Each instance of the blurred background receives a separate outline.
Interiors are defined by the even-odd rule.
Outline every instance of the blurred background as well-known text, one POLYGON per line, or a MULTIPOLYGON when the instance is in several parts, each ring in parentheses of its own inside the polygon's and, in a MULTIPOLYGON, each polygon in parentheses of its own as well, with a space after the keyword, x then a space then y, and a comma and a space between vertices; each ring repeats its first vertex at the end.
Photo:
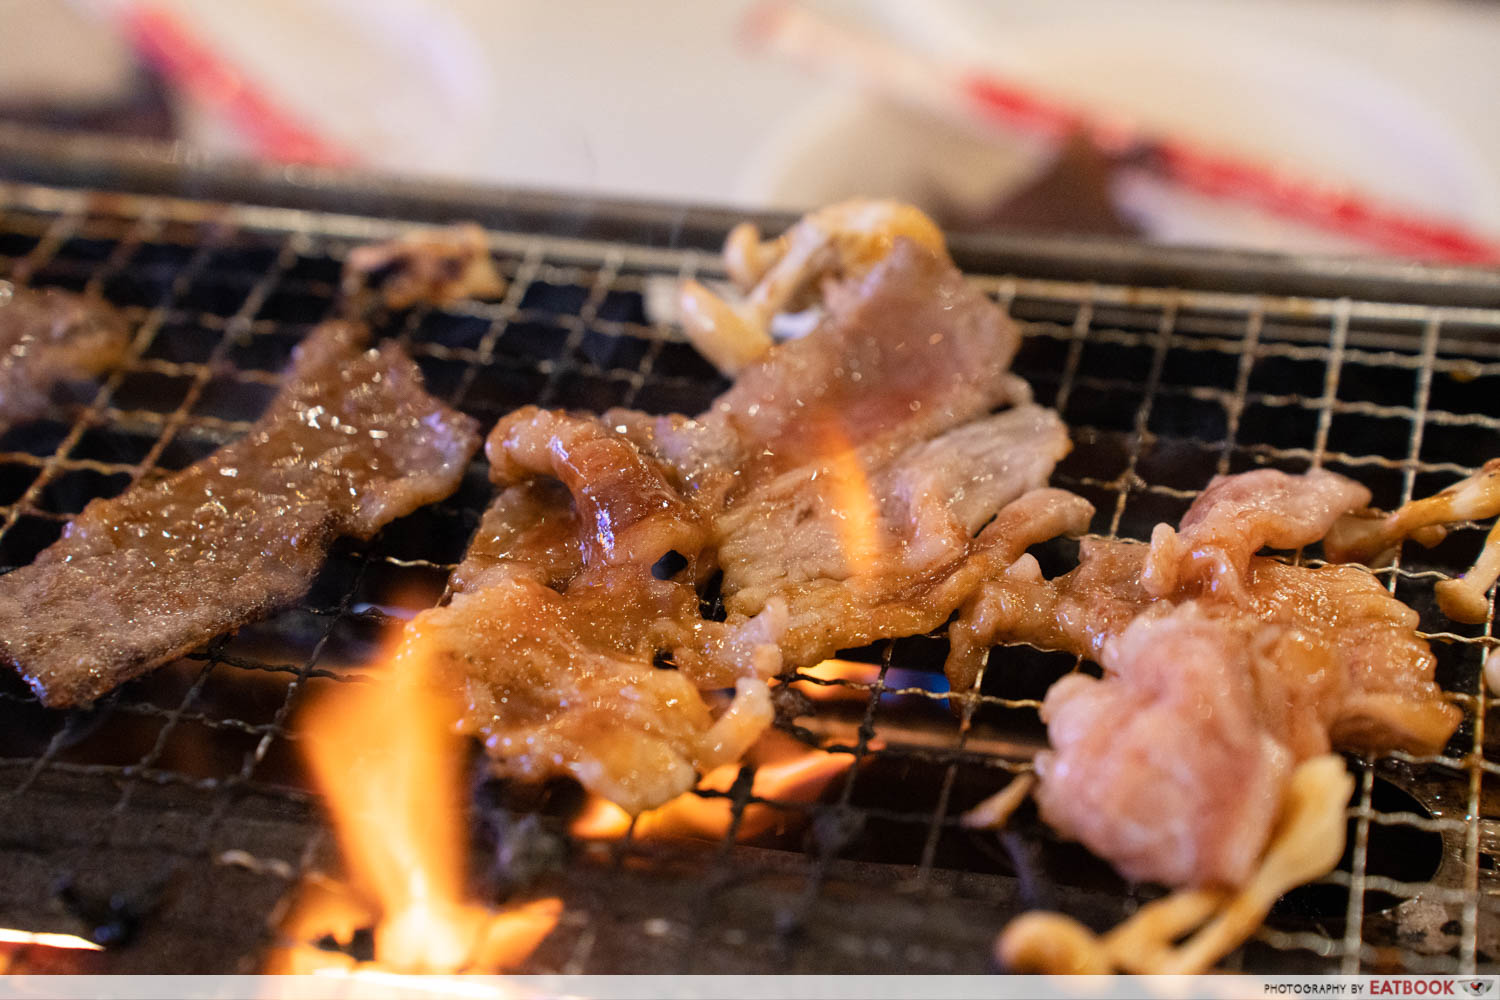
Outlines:
POLYGON ((0 0, 0 121, 178 141, 216 153, 286 162, 315 162, 480 183, 744 206, 798 208, 857 193, 913 199, 953 228, 1070 233, 1284 250, 1376 253, 1487 264, 1500 260, 1500 4, 1483 0, 986 0, 816 0, 812 2, 545 2, 541 0, 0 0))

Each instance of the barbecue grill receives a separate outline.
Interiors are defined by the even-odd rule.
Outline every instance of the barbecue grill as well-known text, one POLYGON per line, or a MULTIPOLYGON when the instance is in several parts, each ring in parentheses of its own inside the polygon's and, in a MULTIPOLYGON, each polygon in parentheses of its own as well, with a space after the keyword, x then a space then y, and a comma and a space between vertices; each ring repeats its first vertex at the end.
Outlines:
MULTIPOLYGON (((185 466, 244 430, 270 396, 297 340, 334 310, 341 260, 350 246, 430 222, 473 217, 486 225, 509 290, 503 301, 377 314, 376 333, 400 340, 420 363, 432 391, 488 424, 519 404, 696 412, 724 385, 673 328, 650 322, 643 295, 661 279, 721 276, 714 250, 738 214, 187 162, 170 150, 8 133, 0 158, 0 277, 99 293, 126 310, 137 332, 126 362, 80 401, 0 435, 0 566, 24 566, 91 497, 113 495, 142 474, 185 466)), ((802 741, 854 759, 817 801, 763 801, 752 795, 749 769, 725 792, 736 822, 752 804, 775 810, 780 822, 752 839, 636 838, 582 845, 565 832, 582 794, 564 781, 536 790, 475 784, 476 880, 495 896, 559 895, 565 915, 522 972, 985 972, 994 934, 1021 909, 1044 904, 1107 927, 1160 891, 1127 884, 1077 846, 1059 842, 1024 808, 1004 836, 961 828, 957 817, 1023 771, 1045 738, 1036 710, 1049 682, 1087 664, 1020 645, 995 649, 976 694, 950 694, 939 670, 947 645, 941 631, 846 653, 876 666, 874 682, 810 681, 847 688, 848 699, 778 698, 778 727, 802 741)), ((1176 521, 1210 475, 1267 466, 1298 472, 1319 464, 1366 482, 1384 508, 1444 486, 1500 452, 1500 278, 1481 272, 995 237, 955 243, 958 262, 1021 323, 1027 337, 1014 366, 1072 427, 1075 446, 1054 480, 1095 502, 1094 532, 1143 539, 1158 520, 1176 521)), ((116 972, 254 972, 278 938, 277 923, 300 879, 339 867, 287 722, 307 696, 354 681, 398 616, 438 597, 489 495, 485 467, 476 461, 458 495, 391 525, 369 544, 340 544, 301 605, 208 646, 81 711, 45 711, 14 676, 0 678, 0 927, 91 936, 111 946, 99 953, 12 949, 11 967, 116 972)), ((1287 896, 1225 967, 1246 972, 1475 972, 1499 960, 1500 744, 1488 735, 1482 664, 1497 644, 1492 625, 1458 626, 1436 612, 1431 585, 1466 568, 1483 536, 1473 525, 1428 551, 1411 546, 1379 578, 1418 612, 1438 658, 1438 678, 1466 719, 1442 755, 1354 758, 1349 847, 1338 871, 1287 896)), ((1049 575, 1072 558, 1071 543, 1056 542, 1040 555, 1049 575)))

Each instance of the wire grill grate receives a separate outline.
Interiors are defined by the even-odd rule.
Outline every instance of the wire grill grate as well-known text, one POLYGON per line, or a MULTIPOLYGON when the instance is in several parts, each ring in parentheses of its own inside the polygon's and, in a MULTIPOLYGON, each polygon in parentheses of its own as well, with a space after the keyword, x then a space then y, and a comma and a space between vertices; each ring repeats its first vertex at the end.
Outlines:
MULTIPOLYGON (((742 844, 636 839, 580 850, 566 869, 547 875, 567 906, 563 923, 532 960, 536 971, 983 971, 990 937, 1036 891, 1098 923, 1111 923, 1150 895, 1030 822, 1026 876, 993 836, 961 830, 956 817, 1022 770, 1044 737, 1036 712, 1049 682, 1081 664, 1021 646, 995 650, 976 693, 950 695, 939 671, 946 640, 935 634, 850 653, 879 670, 873 682, 806 680, 856 697, 783 704, 787 732, 857 761, 816 803, 769 800, 752 794, 749 769, 725 792, 737 824, 751 805, 775 810, 781 826, 742 844)), ((79 930, 50 887, 62 873, 96 896, 136 899, 143 943, 110 956, 118 970, 249 971, 271 937, 268 922, 298 876, 333 864, 286 722, 308 691, 349 680, 376 649, 396 592, 437 598, 487 499, 486 471, 477 463, 456 496, 391 526, 369 545, 337 547, 304 604, 133 683, 91 711, 48 713, 12 677, 0 682, 0 799, 14 819, 0 851, 9 874, 0 890, 0 920, 30 929, 79 930)), ((1500 426, 1500 310, 1199 291, 974 274, 1021 322, 1027 336, 1015 367, 1074 429, 1075 448, 1055 479, 1096 503, 1095 532, 1145 538, 1157 520, 1177 520, 1210 475, 1267 465, 1296 472, 1320 464, 1367 482, 1383 507, 1438 488, 1495 454, 1500 426)), ((139 476, 187 464, 244 430, 271 394, 297 340, 333 309, 341 257, 354 242, 393 235, 403 224, 353 216, 0 185, 0 276, 97 293, 125 308, 137 332, 126 362, 79 406, 0 434, 0 566, 26 564, 91 497, 115 494, 139 476)), ((1345 866, 1286 900, 1230 965, 1248 970, 1475 971, 1500 957, 1496 912, 1500 747, 1487 739, 1483 662, 1496 644, 1492 625, 1456 626, 1435 612, 1431 583, 1462 570, 1482 537, 1472 526, 1379 572, 1393 593, 1417 608, 1439 659, 1439 679, 1467 719, 1442 755, 1351 762, 1359 778, 1345 866)), ((488 423, 520 404, 697 412, 722 385, 673 330, 650 324, 644 299, 660 281, 717 273, 718 261, 697 252, 496 231, 492 248, 510 287, 504 300, 378 316, 377 332, 400 339, 418 361, 433 392, 488 423)), ((553 787, 529 804, 560 824, 570 793, 553 787)), ((1070 549, 1060 542, 1042 557, 1064 565, 1070 549)))

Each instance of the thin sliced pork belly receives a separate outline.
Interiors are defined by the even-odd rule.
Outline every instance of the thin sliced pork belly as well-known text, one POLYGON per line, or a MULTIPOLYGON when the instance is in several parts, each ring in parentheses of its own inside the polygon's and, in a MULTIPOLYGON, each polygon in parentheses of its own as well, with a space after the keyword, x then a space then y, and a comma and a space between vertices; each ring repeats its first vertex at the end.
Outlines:
POLYGON ((1037 756, 1037 802, 1044 821, 1109 860, 1129 879, 1170 884, 1238 884, 1251 873, 1266 843, 1295 757, 1264 724, 1258 709, 1257 675, 1267 668, 1258 661, 1279 656, 1283 630, 1261 626, 1245 618, 1226 623, 1192 602, 1142 615, 1106 643, 1101 660, 1108 673, 1102 681, 1079 673, 1063 678, 1048 691, 1042 710, 1052 749, 1037 756))
MULTIPOLYGON (((1461 715, 1432 680, 1435 660, 1427 643, 1416 633, 1417 613, 1394 598, 1369 572, 1350 566, 1297 567, 1267 557, 1253 556, 1242 582, 1242 603, 1221 605, 1223 615, 1237 613, 1265 623, 1300 628, 1326 649, 1342 683, 1320 702, 1316 729, 1332 733, 1334 746, 1375 751, 1398 748, 1420 753, 1436 752, 1447 742, 1461 715)), ((973 684, 988 649, 998 641, 1023 642, 1043 649, 1067 651, 1099 662, 1108 639, 1122 632, 1140 614, 1160 603, 1172 604, 1195 598, 1218 604, 1219 598, 1193 585, 1158 600, 1141 583, 1150 547, 1138 542, 1090 538, 1081 543, 1079 567, 1053 580, 1027 579, 1014 575, 985 581, 949 630, 952 648, 946 668, 953 686, 973 684)), ((1328 745, 1327 735, 1311 742, 1328 745)))
MULTIPOLYGON (((1036 488, 1005 504, 978 536, 956 535, 938 558, 932 558, 937 545, 927 541, 923 560, 901 561, 901 550, 921 546, 920 524, 902 526, 915 529, 912 535, 878 535, 877 546, 889 545, 890 555, 880 554, 867 566, 851 569, 843 563, 849 546, 802 531, 805 547, 780 557, 798 560, 796 577, 787 575, 774 546, 755 546, 755 538, 729 536, 723 548, 725 606, 732 616, 747 615, 776 602, 785 605, 790 623, 781 644, 787 665, 810 665, 844 650, 882 639, 924 633, 940 626, 987 578, 1000 574, 1030 546, 1064 534, 1077 534, 1086 529, 1092 510, 1084 500, 1062 490, 1036 488), (769 570, 778 577, 759 588, 753 603, 733 587, 747 574, 764 577, 769 570), (819 548, 810 543, 820 540, 828 544, 819 548)), ((768 543, 772 538, 757 531, 759 539, 768 543)))
MULTIPOLYGON (((561 594, 527 577, 493 578, 478 590, 457 594, 448 605, 421 613, 409 626, 438 665, 464 673, 467 704, 463 729, 482 739, 497 773, 534 781, 565 774, 633 813, 654 807, 692 788, 701 772, 737 759, 769 725, 773 714, 767 685, 755 675, 755 647, 722 669, 726 675, 742 669, 734 701, 716 719, 688 669, 662 669, 652 662, 661 647, 698 656, 693 626, 699 610, 691 588, 655 580, 641 567, 613 567, 596 580, 578 582, 561 594)), ((760 647, 772 659, 764 665, 775 671, 774 645, 760 647)))
POLYGON ((1015 561, 1029 544, 1086 526, 1088 504, 1062 491, 1040 489, 1070 443, 1055 413, 1028 404, 1026 387, 1006 371, 1020 339, 1015 326, 948 263, 906 243, 834 298, 829 317, 804 339, 773 348, 697 419, 613 410, 598 418, 525 407, 502 420, 488 440, 494 479, 502 488, 454 581, 461 592, 448 607, 420 617, 412 626, 443 637, 444 650, 469 672, 469 728, 483 737, 501 771, 530 777, 565 772, 630 809, 646 808, 689 787, 694 769, 725 757, 705 745, 739 747, 770 719, 762 678, 786 665, 811 664, 842 648, 938 627, 984 578, 1015 561), (695 585, 722 567, 727 621, 702 620, 695 585), (738 692, 726 715, 714 720, 698 690, 734 686, 738 692), (666 581, 649 572, 670 551, 687 563, 666 581), (560 539, 575 531, 574 557, 560 539), (638 752, 661 764, 650 773, 638 752), (609 718, 609 735, 590 736, 609 718), (1005 402, 1026 404, 991 416, 1005 402))
POLYGON ((1040 489, 1029 492, 1002 508, 990 525, 950 560, 910 573, 876 571, 842 578, 821 577, 778 587, 764 607, 783 606, 788 619, 787 631, 780 641, 783 658, 788 666, 812 665, 841 651, 883 639, 920 634, 940 626, 987 578, 997 574, 1020 557, 1028 546, 1065 534, 1076 534, 1086 529, 1091 509, 1081 498, 1060 489, 1040 489))
POLYGON ((33 418, 46 410, 53 388, 61 383, 96 376, 120 361, 129 343, 129 328, 123 317, 107 304, 57 289, 33 290, 0 281, 0 425, 33 418))
POLYGON ((842 649, 939 627, 986 576, 996 574, 1030 544, 1084 527, 1084 502, 1052 490, 996 518, 1008 504, 1046 484, 1055 463, 1071 449, 1067 431, 1055 412, 1029 404, 1029 389, 1006 370, 1020 340, 1016 327, 995 304, 968 285, 952 265, 910 242, 898 241, 897 249, 869 273, 830 298, 830 315, 803 339, 774 347, 696 420, 610 411, 604 419, 668 466, 708 520, 730 617, 753 615, 772 600, 785 602, 791 623, 781 643, 787 665, 809 665, 842 649), (1018 404, 998 415, 990 412, 1005 403, 1018 404))
MULTIPOLYGON (((1124 630, 1136 616, 1161 601, 1173 603, 1199 599, 1263 622, 1301 629, 1327 648, 1342 681, 1336 695, 1323 699, 1320 722, 1344 747, 1377 750, 1399 747, 1415 752, 1434 752, 1446 742, 1460 717, 1432 680, 1435 660, 1426 642, 1416 634, 1417 614, 1392 596, 1368 571, 1346 566, 1302 567, 1261 556, 1249 556, 1242 570, 1222 554, 1249 544, 1229 533, 1228 527, 1238 522, 1250 538, 1269 538, 1286 547, 1307 544, 1345 511, 1324 501, 1333 493, 1322 472, 1310 483, 1317 515, 1297 518, 1274 534, 1263 524, 1271 505, 1250 495, 1258 487, 1271 496, 1295 496, 1299 477, 1266 471, 1220 479, 1189 509, 1180 539, 1190 539, 1205 525, 1219 525, 1220 538, 1202 548, 1182 546, 1179 569, 1156 573, 1156 581, 1172 574, 1181 582, 1163 598, 1147 587, 1151 567, 1160 565, 1164 545, 1092 538, 1083 540, 1078 567, 1052 581, 1013 575, 985 582, 951 629, 952 649, 947 667, 952 684, 970 683, 994 641, 1017 641, 1100 660, 1106 640, 1124 630), (1207 549, 1213 549, 1216 574, 1196 575, 1207 549), (1227 516, 1213 510, 1219 504, 1229 505, 1227 516), (1249 505, 1255 516, 1239 516, 1249 505)), ((1341 489, 1348 504, 1363 505, 1363 490, 1341 489)))
POLYGON ((776 643, 785 627, 784 606, 775 602, 758 615, 724 623, 704 620, 692 573, 685 568, 669 580, 653 576, 653 566, 672 550, 694 564, 707 535, 694 506, 678 493, 669 470, 599 419, 525 407, 499 422, 488 440, 493 478, 501 487, 452 580, 456 593, 449 605, 421 613, 408 627, 442 670, 464 677, 467 705, 463 728, 483 740, 496 772, 532 781, 566 774, 632 812, 653 807, 691 788, 700 772, 739 757, 773 718, 766 678, 781 668, 776 643), (708 690, 735 688, 734 697, 716 717, 708 690))
POLYGON ((524 407, 503 418, 490 435, 486 451, 492 465, 491 480, 502 486, 542 477, 554 478, 569 490, 580 525, 585 561, 596 566, 645 562, 648 567, 667 552, 696 553, 702 548, 708 535, 698 509, 678 492, 670 469, 640 451, 630 440, 595 417, 524 407))
POLYGON ((456 592, 478 590, 492 574, 498 577, 527 576, 557 590, 566 586, 582 569, 579 523, 566 488, 554 480, 539 479, 509 487, 498 493, 487 508, 463 558, 450 577, 449 584, 456 592))
POLYGON ((823 445, 808 432, 824 425, 835 425, 853 449, 882 448, 888 455, 1014 400, 1018 381, 1006 374, 1020 342, 1019 328, 991 301, 969 284, 954 266, 904 238, 886 258, 838 299, 828 318, 804 338, 780 345, 745 370, 700 420, 730 427, 756 469, 786 470, 820 459, 823 445))
POLYGON ((1066 428, 1053 411, 1027 405, 961 427, 907 450, 888 464, 866 471, 848 450, 805 465, 757 487, 715 519, 728 610, 751 614, 774 594, 809 583, 886 579, 899 591, 901 579, 923 579, 967 555, 978 532, 1002 507, 1026 492, 1044 486, 1054 465, 1071 447, 1066 428))
MULTIPOLYGON (((1020 494, 1045 485, 1055 464, 1072 449, 1067 429, 1053 410, 1027 404, 962 425, 909 449, 879 471, 873 486, 887 520, 902 522, 909 535, 930 537, 941 549, 977 533, 1001 507, 1020 494)), ((930 555, 908 551, 903 561, 932 561, 930 555)))
POLYGON ((605 422, 675 469, 686 491, 709 511, 733 505, 745 492, 782 474, 825 461, 831 449, 857 451, 862 466, 879 465, 904 449, 1008 404, 1030 401, 1026 384, 1007 371, 1021 340, 1018 328, 994 303, 968 284, 956 267, 903 238, 884 261, 840 291, 823 321, 805 337, 778 345, 743 371, 732 386, 696 419, 677 415, 653 417, 618 409, 605 413, 605 422))
POLYGON ((247 434, 194 465, 159 480, 135 484, 116 498, 93 501, 31 565, 0 577, 0 656, 15 666, 48 706, 65 706, 91 701, 123 682, 298 599, 305 593, 333 540, 344 535, 367 539, 388 522, 453 493, 480 441, 473 421, 426 394, 416 365, 394 344, 365 351, 366 329, 337 321, 317 328, 299 348, 281 391, 247 434))
POLYGON ((1334 747, 1376 753, 1397 748, 1420 754, 1440 752, 1462 719, 1461 711, 1447 701, 1434 679, 1436 660, 1427 641, 1417 634, 1419 615, 1397 599, 1367 571, 1351 566, 1298 567, 1264 557, 1253 559, 1246 589, 1252 615, 1258 619, 1300 629, 1328 650, 1343 686, 1321 702, 1321 714, 1334 747))
POLYGON ((356 297, 368 290, 376 291, 387 308, 397 310, 421 303, 443 307, 465 298, 498 298, 505 293, 506 284, 495 268, 484 229, 474 223, 463 223, 440 229, 416 230, 389 241, 355 247, 347 257, 341 288, 347 296, 356 297))
POLYGON ((1143 583, 1150 593, 1162 598, 1194 579, 1205 580, 1210 593, 1221 587, 1235 588, 1244 577, 1252 555, 1264 547, 1291 549, 1313 543, 1323 537, 1343 515, 1368 505, 1371 496, 1367 488, 1345 477, 1318 469, 1296 477, 1275 470, 1264 469, 1231 476, 1216 476, 1183 517, 1179 532, 1162 523, 1154 530, 1143 583))
MULTIPOLYGON (((986 650, 996 641, 1018 641, 1093 658, 1112 672, 1100 683, 1070 678, 1056 685, 1045 703, 1052 743, 1069 766, 1044 773, 1039 794, 1061 832, 1077 837, 1136 877, 1195 884, 1231 881, 1246 868, 1214 858, 1224 829, 1266 830, 1272 816, 1245 817, 1239 803, 1223 805, 1223 813, 1158 817, 1178 839, 1174 852, 1186 851, 1182 837, 1202 835, 1187 865, 1142 849, 1132 835, 1138 806, 1098 789, 1119 780, 1119 754, 1134 754, 1149 736, 1173 746, 1176 755, 1204 740, 1226 742, 1185 722, 1183 740, 1159 718, 1153 731, 1121 715, 1110 728, 1086 735, 1081 718, 1102 720, 1112 711, 1149 705, 1158 715, 1180 713, 1171 699, 1194 697, 1216 684, 1233 708, 1202 700, 1220 718, 1254 717, 1258 732, 1276 742, 1296 762, 1336 748, 1436 753, 1450 737, 1461 717, 1433 681, 1435 658, 1416 630, 1417 616, 1361 568, 1332 566, 1313 569, 1249 554, 1258 540, 1288 547, 1310 543, 1350 505, 1366 503, 1363 491, 1330 481, 1326 472, 1306 478, 1259 473, 1217 480, 1184 517, 1184 530, 1164 545, 1115 540, 1085 539, 1077 568, 1050 581, 1024 560, 1002 578, 986 581, 951 628, 950 684, 972 684, 986 650), (1164 698, 1113 672, 1142 669, 1154 635, 1162 641, 1158 658, 1181 672, 1183 690, 1164 698), (1158 581, 1174 578, 1176 586, 1160 598, 1146 584, 1155 559, 1158 581), (1095 811, 1073 810, 1064 803, 1073 793, 1095 804, 1095 811), (1285 523, 1272 523, 1277 502, 1287 502, 1292 512, 1285 523), (1168 549, 1174 549, 1178 564, 1161 570, 1168 549), (1176 607, 1195 609, 1177 620, 1176 607)), ((1171 765, 1167 754, 1152 773, 1158 801, 1206 804, 1196 763, 1171 765)))

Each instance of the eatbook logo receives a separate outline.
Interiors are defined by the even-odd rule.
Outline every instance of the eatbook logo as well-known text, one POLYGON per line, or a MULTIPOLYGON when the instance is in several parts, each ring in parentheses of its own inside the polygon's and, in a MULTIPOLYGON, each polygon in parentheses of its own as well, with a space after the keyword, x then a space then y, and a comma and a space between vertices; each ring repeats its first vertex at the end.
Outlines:
POLYGON ((1414 976, 1410 977, 1370 977, 1363 985, 1354 987, 1354 993, 1378 997, 1441 997, 1446 996, 1493 997, 1497 1000, 1496 979, 1492 977, 1475 978, 1414 976))

